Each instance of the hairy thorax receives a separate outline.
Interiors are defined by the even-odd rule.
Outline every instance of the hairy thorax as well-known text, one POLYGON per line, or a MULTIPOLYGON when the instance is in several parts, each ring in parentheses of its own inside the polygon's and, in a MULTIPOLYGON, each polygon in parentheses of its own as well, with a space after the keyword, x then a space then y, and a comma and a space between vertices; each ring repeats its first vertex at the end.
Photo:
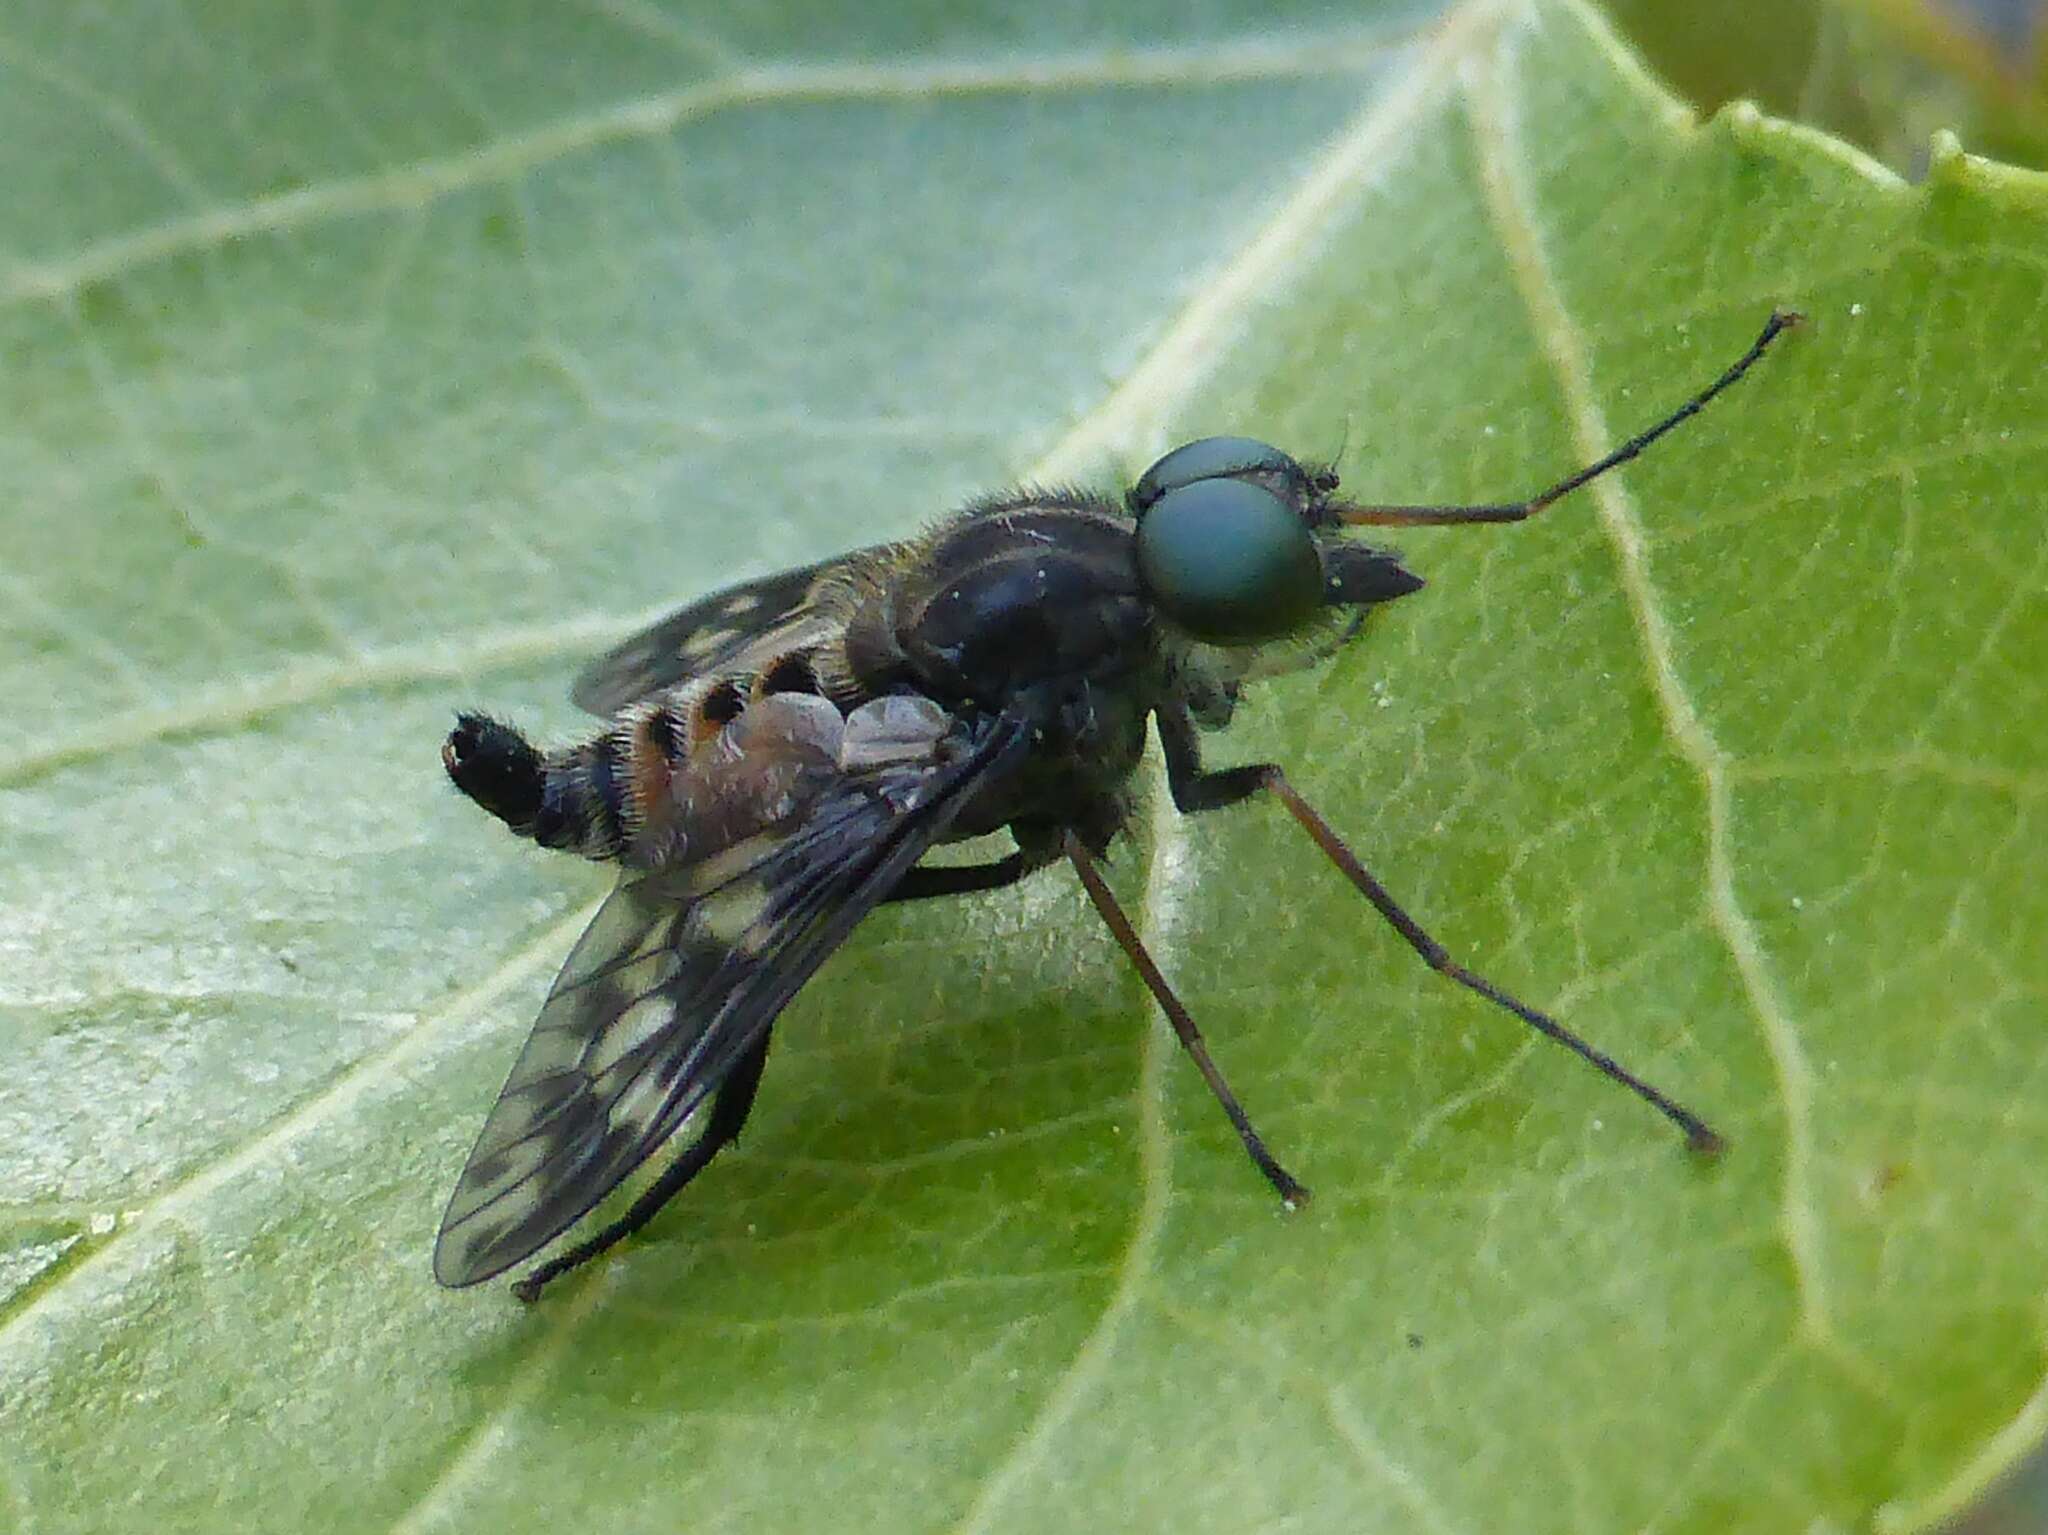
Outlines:
POLYGON ((971 806, 956 825, 961 836, 1013 825, 1022 841, 1057 824, 1076 826, 1091 843, 1105 842, 1125 815, 1124 788, 1143 751, 1146 718, 1164 686, 1159 637, 1135 567, 1130 519, 1115 504, 1082 495, 1039 492, 1026 501, 982 505, 938 530, 919 549, 913 576, 901 570, 845 595, 848 616, 841 651, 821 666, 832 692, 849 697, 913 691, 969 721, 1030 701, 1042 734, 1026 766, 992 802, 971 806))

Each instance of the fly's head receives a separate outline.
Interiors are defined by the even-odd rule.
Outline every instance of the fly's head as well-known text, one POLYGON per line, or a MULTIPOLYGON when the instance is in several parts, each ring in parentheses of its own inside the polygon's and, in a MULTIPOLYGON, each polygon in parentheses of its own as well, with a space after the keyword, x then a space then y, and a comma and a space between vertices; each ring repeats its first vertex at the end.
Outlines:
POLYGON ((1185 444, 1156 461, 1126 494, 1126 506, 1137 522, 1137 564, 1148 597, 1162 617, 1194 639, 1213 646, 1238 647, 1313 636, 1348 608, 1355 619, 1365 610, 1419 589, 1423 584, 1392 551, 1349 541, 1338 535, 1349 503, 1340 498, 1334 469, 1306 466, 1269 444, 1242 437, 1209 437, 1185 444))

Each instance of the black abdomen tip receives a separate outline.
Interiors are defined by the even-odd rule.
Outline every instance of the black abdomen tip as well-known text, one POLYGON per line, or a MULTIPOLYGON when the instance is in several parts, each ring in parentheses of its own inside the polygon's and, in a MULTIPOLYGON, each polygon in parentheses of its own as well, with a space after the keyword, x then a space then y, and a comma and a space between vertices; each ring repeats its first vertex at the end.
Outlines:
POLYGON ((532 827, 542 805, 544 782, 542 756, 518 729, 485 715, 462 713, 442 746, 442 760, 451 780, 465 795, 516 830, 525 831, 532 827))

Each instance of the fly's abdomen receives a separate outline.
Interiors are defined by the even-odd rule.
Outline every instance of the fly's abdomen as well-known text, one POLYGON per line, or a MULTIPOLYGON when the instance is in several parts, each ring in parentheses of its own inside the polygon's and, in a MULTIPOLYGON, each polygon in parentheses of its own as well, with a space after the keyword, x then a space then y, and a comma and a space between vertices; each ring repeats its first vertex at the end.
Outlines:
POLYGON ((463 714, 443 748, 443 762, 456 786, 518 834, 547 847, 567 850, 597 861, 631 858, 637 838, 670 795, 673 779, 693 749, 742 712, 747 698, 733 682, 697 683, 626 709, 606 730, 576 745, 543 752, 514 727, 483 715, 463 714))
POLYGON ((544 753, 514 727, 486 716, 462 715, 443 747, 443 763, 456 786, 516 833, 547 847, 565 849, 595 860, 617 859, 626 844, 634 815, 630 750, 613 729, 578 745, 544 753))
POLYGON ((871 700, 845 715, 830 700, 804 692, 748 693, 731 681, 695 684, 627 709, 605 732, 577 745, 544 754, 515 728, 483 716, 463 715, 444 745, 443 761, 456 786, 520 835, 547 846, 649 870, 700 863, 770 829, 795 824, 824 791, 850 777, 864 777, 883 795, 917 792, 917 780, 951 750, 957 722, 928 698, 892 696, 871 700))

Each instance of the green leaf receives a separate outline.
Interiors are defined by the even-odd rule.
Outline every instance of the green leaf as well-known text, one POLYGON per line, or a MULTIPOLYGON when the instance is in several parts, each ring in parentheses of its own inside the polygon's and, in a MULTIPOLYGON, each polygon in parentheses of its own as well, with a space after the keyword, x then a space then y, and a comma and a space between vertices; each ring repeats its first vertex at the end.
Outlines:
POLYGON ((66 5, 20 8, 0 49, 0 140, 12 213, 0 266, 0 666, 12 727, 0 743, 0 1524, 68 1529, 1922 1529, 2032 1447, 2043 1431, 2048 886, 2043 885, 2048 185, 1945 150, 1912 190, 1826 139, 1738 110, 1694 123, 1573 3, 1467 3, 1427 26, 1304 5, 1292 14, 786 10, 713 23, 647 6, 142 12, 99 32, 66 5), (525 1311, 499 1290, 437 1292, 427 1262, 441 1200, 602 874, 514 844, 441 783, 438 741, 461 704, 573 731, 565 679, 633 619, 722 582, 910 529, 967 494, 1029 474, 1115 479, 1173 440, 1220 429, 1334 453, 1359 494, 1414 501, 1523 494, 1655 417, 1735 356, 1777 302, 1813 318, 1746 383, 1640 461, 1526 526, 1403 535, 1430 585, 1330 667, 1270 684, 1211 757, 1275 757, 1451 949, 1710 1114, 1733 1146, 1704 1169, 1642 1105, 1421 967, 1269 804, 1182 824, 1154 796, 1114 874, 1264 1133, 1318 1197, 1284 1216, 1068 880, 878 915, 785 1020, 748 1140, 627 1250, 525 1311))

